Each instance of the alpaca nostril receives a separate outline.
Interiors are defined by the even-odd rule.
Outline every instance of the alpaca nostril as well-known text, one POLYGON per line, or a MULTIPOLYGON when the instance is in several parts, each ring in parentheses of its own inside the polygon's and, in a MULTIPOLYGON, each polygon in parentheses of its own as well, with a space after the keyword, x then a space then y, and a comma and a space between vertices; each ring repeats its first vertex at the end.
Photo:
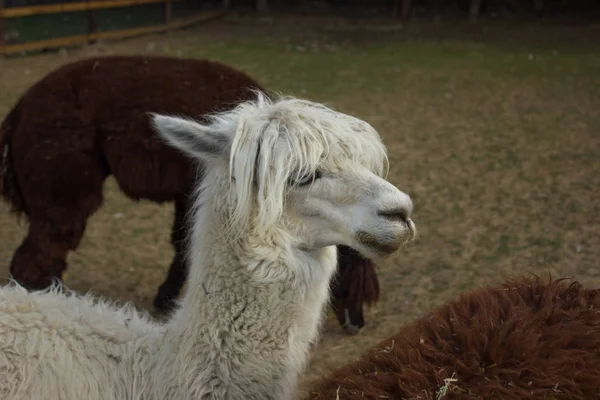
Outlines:
POLYGON ((384 218, 394 221, 407 223, 409 219, 407 214, 408 214, 406 209, 404 208, 394 208, 396 209, 392 209, 384 211, 380 211, 379 210, 378 215, 384 218))

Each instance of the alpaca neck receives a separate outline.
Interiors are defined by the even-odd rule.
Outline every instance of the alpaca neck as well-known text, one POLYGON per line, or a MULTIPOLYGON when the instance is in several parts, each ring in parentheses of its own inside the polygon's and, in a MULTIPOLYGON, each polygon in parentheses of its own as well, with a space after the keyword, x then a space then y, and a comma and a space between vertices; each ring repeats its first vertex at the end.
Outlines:
POLYGON ((171 366, 171 390, 165 395, 180 399, 286 399, 294 397, 297 376, 302 372, 308 357, 309 346, 317 337, 322 314, 329 297, 329 282, 336 267, 336 251, 333 245, 310 253, 297 250, 288 250, 275 246, 247 246, 243 241, 232 241, 217 237, 215 233, 223 230, 219 219, 199 211, 197 221, 202 221, 200 229, 195 229, 194 246, 187 288, 181 307, 167 326, 162 351, 164 361, 171 366), (290 271, 292 263, 294 271, 311 271, 311 274, 285 273, 265 279, 258 271, 290 271))

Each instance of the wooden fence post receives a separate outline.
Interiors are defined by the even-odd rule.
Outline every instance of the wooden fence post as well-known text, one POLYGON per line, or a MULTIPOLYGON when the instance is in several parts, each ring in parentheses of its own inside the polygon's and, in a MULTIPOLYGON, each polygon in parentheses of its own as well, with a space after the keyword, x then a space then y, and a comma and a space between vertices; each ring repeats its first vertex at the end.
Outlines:
POLYGON ((471 0, 470 3, 469 14, 469 18, 471 23, 477 23, 479 15, 481 3, 481 0, 471 0))
POLYGON ((411 6, 411 0, 403 0, 402 3, 402 17, 404 20, 408 20, 410 18, 411 6))
MULTIPOLYGON (((88 33, 90 36, 97 32, 97 24, 95 12, 92 8, 88 8, 87 12, 88 16, 88 33)), ((92 38, 87 42, 91 43, 95 43, 97 41, 96 40, 92 38)), ((87 3, 89 3, 89 0, 87 0, 87 3)))
POLYGON ((166 0, 164 4, 163 19, 164 24, 167 25, 170 23, 172 15, 172 5, 171 0, 166 0))
POLYGON ((4 18, 3 14, 4 6, 4 0, 0 0, 0 55, 3 55, 4 53, 4 18))
POLYGON ((411 0, 394 0, 392 7, 392 15, 393 17, 397 17, 400 13, 400 2, 401 4, 401 16, 403 20, 408 20, 410 17, 411 5, 411 0))

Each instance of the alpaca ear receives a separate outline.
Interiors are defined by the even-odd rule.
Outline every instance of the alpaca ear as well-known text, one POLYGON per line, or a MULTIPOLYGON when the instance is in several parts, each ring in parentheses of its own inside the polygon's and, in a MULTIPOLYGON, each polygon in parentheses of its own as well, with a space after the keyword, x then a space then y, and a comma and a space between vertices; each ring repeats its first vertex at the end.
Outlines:
POLYGON ((173 147, 195 158, 205 160, 218 158, 224 154, 231 144, 230 139, 227 135, 219 132, 209 131, 206 126, 192 120, 183 118, 150 113, 151 124, 156 132, 173 147))

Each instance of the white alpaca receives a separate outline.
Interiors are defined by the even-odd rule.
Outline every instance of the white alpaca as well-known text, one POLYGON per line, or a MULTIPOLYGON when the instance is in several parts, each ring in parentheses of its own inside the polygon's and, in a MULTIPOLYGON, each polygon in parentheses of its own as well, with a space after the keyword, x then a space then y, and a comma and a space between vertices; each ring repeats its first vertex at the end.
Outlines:
POLYGON ((336 265, 336 245, 343 244, 355 248, 367 257, 377 258, 392 253, 415 235, 410 198, 382 178, 387 158, 379 136, 368 123, 308 101, 291 98, 272 100, 257 92, 258 100, 241 104, 231 112, 213 115, 205 124, 182 118, 152 115, 153 124, 164 140, 205 164, 207 172, 198 190, 190 249, 191 264, 187 290, 179 308, 164 326, 153 323, 130 307, 120 308, 56 289, 32 294, 13 284, 0 290, 0 398, 6 400, 97 400, 290 399, 295 395, 297 377, 304 369, 310 344, 316 339, 323 310, 327 302, 329 282, 336 265))

